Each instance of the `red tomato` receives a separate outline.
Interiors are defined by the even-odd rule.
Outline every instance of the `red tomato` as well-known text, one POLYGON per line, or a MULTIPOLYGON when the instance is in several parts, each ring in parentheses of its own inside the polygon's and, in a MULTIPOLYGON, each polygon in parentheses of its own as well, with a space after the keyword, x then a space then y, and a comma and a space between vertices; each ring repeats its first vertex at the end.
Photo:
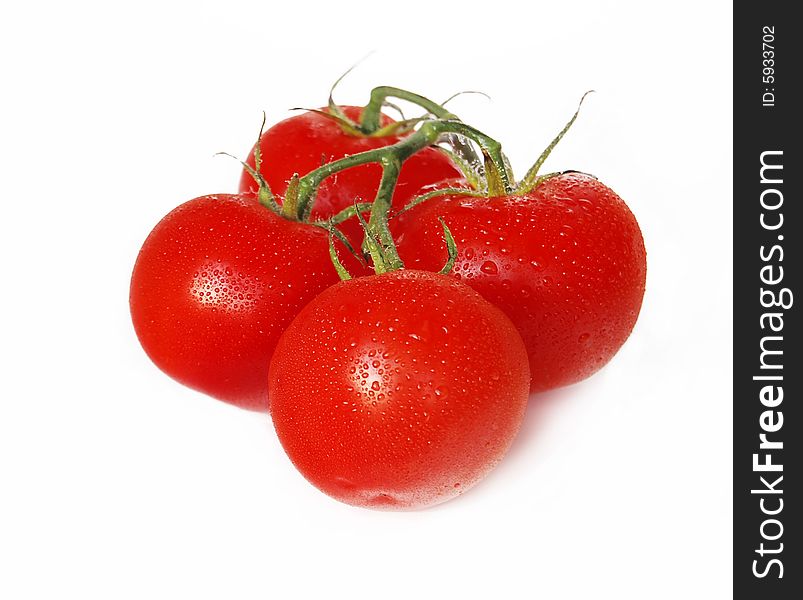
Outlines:
POLYGON ((529 373, 526 354, 521 338, 504 315, 467 286, 451 278, 432 273, 403 270, 341 282, 322 293, 302 310, 280 339, 269 371, 273 422, 284 449, 301 473, 314 485, 336 499, 353 505, 385 509, 409 509, 442 502, 462 493, 483 477, 503 457, 520 425, 528 398, 529 373))
POLYGON ((639 226, 627 206, 615 193, 591 176, 568 172, 545 181, 530 193, 520 197, 471 198, 464 196, 447 196, 429 200, 391 221, 400 254, 408 268, 435 271, 445 262, 446 252, 438 216, 443 217, 457 243, 458 257, 451 275, 467 283, 506 314, 516 326, 528 350, 534 392, 578 382, 594 373, 609 361, 629 336, 639 313, 645 288, 646 254, 639 226))
MULTIPOLYGON (((280 122, 263 133, 260 142, 262 159, 261 172, 274 194, 280 198, 284 196, 289 181, 295 173, 302 176, 326 163, 362 152, 394 144, 404 138, 393 135, 379 137, 361 136, 347 134, 335 120, 314 112, 305 112, 280 122)), ((376 194, 382 171, 380 164, 368 164, 343 171, 325 180, 319 189, 311 215, 315 219, 325 219, 358 202, 372 202, 376 194)), ((450 178, 462 179, 461 173, 444 152, 436 148, 426 148, 410 157, 403 165, 393 197, 393 208, 400 208, 413 198, 418 190, 429 184, 450 178)), ((341 229, 358 248, 362 238, 362 230, 356 218, 342 224, 341 229)), ((255 192, 258 187, 251 175, 243 170, 239 190, 255 192)), ((358 121, 362 112, 361 107, 340 107, 351 120, 358 121)), ((245 162, 254 168, 253 149, 245 162)), ((394 121, 383 115, 383 126, 394 121)))
POLYGON ((135 330, 145 351, 160 369, 183 384, 217 398, 248 409, 267 410, 268 365, 280 335, 303 306, 319 292, 339 280, 328 255, 328 234, 316 227, 286 220, 260 205, 254 198, 236 195, 212 195, 194 199, 176 208, 159 222, 144 243, 135 265, 130 286, 130 307, 135 330))

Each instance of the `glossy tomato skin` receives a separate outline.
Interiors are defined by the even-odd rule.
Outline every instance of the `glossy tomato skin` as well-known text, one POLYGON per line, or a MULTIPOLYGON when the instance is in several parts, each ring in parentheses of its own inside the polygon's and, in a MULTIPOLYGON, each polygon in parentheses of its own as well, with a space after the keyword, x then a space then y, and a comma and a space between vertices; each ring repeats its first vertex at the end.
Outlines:
MULTIPOLYGON (((344 132, 335 120, 314 112, 305 112, 280 122, 263 133, 260 142, 262 161, 261 172, 274 193, 281 198, 285 193, 289 181, 295 173, 302 176, 326 163, 362 152, 394 144, 404 138, 395 135, 378 137, 356 136, 344 132)), ((325 180, 319 189, 311 215, 315 219, 325 219, 358 202, 372 202, 376 194, 383 169, 377 164, 368 164, 343 171, 325 180)), ((402 167, 393 197, 393 208, 403 207, 423 186, 451 178, 462 179, 461 173, 444 152, 435 148, 426 148, 409 158, 402 167)), ((352 218, 340 228, 358 246, 362 239, 362 231, 357 220, 352 218)), ((257 186, 250 174, 244 170, 240 182, 240 191, 256 191, 257 186)), ((358 121, 362 113, 361 107, 340 107, 351 120, 358 121)), ((245 162, 254 167, 253 148, 245 162)), ((383 126, 394 121, 383 115, 383 126)))
POLYGON ((273 421, 280 440, 294 464, 312 484, 341 502, 363 507, 400 510, 418 508, 448 500, 474 485, 501 459, 519 428, 528 398, 529 370, 523 342, 508 318, 464 284, 438 274, 405 270, 350 280, 331 287, 306 306, 282 336, 270 367, 270 389, 273 421))
POLYGON ((620 197, 596 179, 581 173, 566 173, 547 180, 529 194, 519 197, 471 198, 456 196, 432 199, 407 212, 391 223, 397 237, 399 252, 409 269, 439 270, 447 255, 437 217, 442 216, 456 239, 459 257, 450 275, 465 282, 506 313, 523 337, 529 355, 533 391, 542 391, 580 381, 604 366, 625 342, 637 320, 645 288, 647 254, 637 221, 620 197))
POLYGON ((268 366, 276 344, 282 332, 303 306, 319 292, 339 280, 328 256, 328 238, 325 230, 286 220, 260 205, 253 197, 221 194, 201 197, 182 204, 159 222, 145 241, 136 261, 130 285, 130 309, 135 330, 145 351, 157 366, 179 382, 221 400, 252 410, 268 410, 268 366))

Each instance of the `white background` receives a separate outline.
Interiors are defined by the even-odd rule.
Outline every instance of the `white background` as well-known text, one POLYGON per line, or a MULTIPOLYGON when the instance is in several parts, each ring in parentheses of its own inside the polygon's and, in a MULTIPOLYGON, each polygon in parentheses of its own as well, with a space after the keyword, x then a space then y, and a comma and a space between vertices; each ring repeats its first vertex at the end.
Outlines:
POLYGON ((2 66, 0 247, 1 253, 0 510, 0 598, 232 598, 725 598, 731 595, 732 106, 731 5, 725 2, 382 2, 260 2, 33 2, 4 5, 0 21, 2 66), (155 222, 174 206, 199 194, 234 190, 240 171, 232 160, 211 156, 221 149, 244 155, 256 134, 263 108, 272 122, 288 116, 289 107, 322 105, 333 79, 371 50, 377 51, 345 80, 335 96, 341 103, 364 103, 371 86, 389 83, 442 100, 459 90, 481 90, 493 97, 462 96, 450 108, 503 142, 521 175, 571 113, 583 92, 594 88, 575 127, 549 160, 546 170, 573 168, 594 173, 619 192, 639 218, 647 244, 649 273, 643 313, 631 339, 606 369, 586 382, 550 395, 544 411, 531 410, 508 458, 484 483, 456 501, 419 513, 379 513, 341 505, 308 486, 282 452, 267 417, 238 410, 183 388, 156 370, 139 347, 127 314, 128 279, 139 246, 155 222))

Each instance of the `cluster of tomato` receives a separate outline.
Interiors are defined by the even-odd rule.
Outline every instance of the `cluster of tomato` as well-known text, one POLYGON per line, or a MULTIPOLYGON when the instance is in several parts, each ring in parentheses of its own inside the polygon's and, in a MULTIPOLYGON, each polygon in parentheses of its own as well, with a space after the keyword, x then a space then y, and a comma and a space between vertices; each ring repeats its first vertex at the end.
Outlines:
POLYGON ((130 303, 135 330, 145 350, 158 368, 185 385, 240 407, 270 412, 281 443, 296 466, 311 483, 338 500, 359 506, 408 509, 439 503, 463 492, 483 477, 504 455, 521 423, 530 394, 583 380, 608 362, 630 334, 640 310, 646 275, 645 249, 638 224, 624 202, 596 178, 573 171, 539 176, 540 165, 574 120, 576 114, 523 179, 516 183, 498 143, 423 97, 393 88, 376 88, 366 108, 330 106, 318 111, 307 111, 263 130, 244 167, 239 193, 204 196, 182 204, 158 223, 141 248, 131 280, 130 303), (380 110, 392 96, 416 103, 428 110, 426 118, 393 120, 380 110))

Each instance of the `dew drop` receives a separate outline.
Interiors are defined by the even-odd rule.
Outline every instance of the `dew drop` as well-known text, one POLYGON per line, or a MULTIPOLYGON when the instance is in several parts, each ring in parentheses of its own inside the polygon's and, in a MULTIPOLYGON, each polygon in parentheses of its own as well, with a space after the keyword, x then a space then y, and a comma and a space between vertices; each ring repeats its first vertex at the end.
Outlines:
POLYGON ((589 211, 593 207, 591 201, 587 199, 583 198, 577 200, 577 202, 580 208, 585 211, 589 211))
POLYGON ((493 261, 487 260, 481 265, 480 270, 484 273, 491 275, 494 275, 498 273, 498 266, 493 261))

